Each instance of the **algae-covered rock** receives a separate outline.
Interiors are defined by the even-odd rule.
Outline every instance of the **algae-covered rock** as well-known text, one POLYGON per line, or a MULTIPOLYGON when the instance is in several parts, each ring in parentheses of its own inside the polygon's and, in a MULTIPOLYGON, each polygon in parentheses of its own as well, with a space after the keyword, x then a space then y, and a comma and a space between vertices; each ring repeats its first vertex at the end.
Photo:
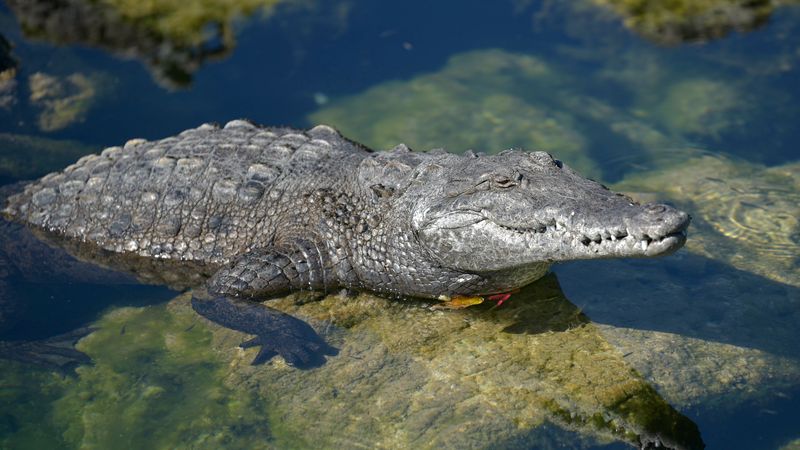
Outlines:
POLYGON ((63 438, 72 448, 265 448, 271 437, 266 411, 258 398, 245 390, 225 387, 221 382, 228 372, 225 360, 209 350, 213 335, 193 314, 172 314, 162 305, 142 308, 121 308, 108 313, 95 325, 100 329, 80 342, 78 348, 93 358, 94 365, 79 367, 77 378, 68 385, 63 396, 53 403, 53 423, 63 431, 63 438))
POLYGON ((188 2, 176 0, 141 1, 133 0, 8 0, 8 4, 21 24, 26 35, 61 44, 76 43, 104 48, 126 57, 136 57, 145 61, 152 69, 157 79, 168 86, 185 86, 191 82, 192 73, 206 60, 226 54, 235 46, 234 23, 236 18, 250 15, 260 10, 266 13, 277 4, 280 0, 205 0, 188 2))
POLYGON ((664 97, 654 108, 657 120, 673 133, 677 133, 688 138, 697 137, 707 137, 717 140, 725 133, 737 128, 745 126, 747 121, 746 111, 748 102, 745 95, 731 84, 720 80, 699 78, 681 80, 668 86, 664 97))
POLYGON ((669 166, 634 174, 615 186, 617 190, 639 193, 657 193, 661 197, 667 197, 690 212, 694 219, 687 246, 689 250, 780 282, 800 287, 800 175, 800 164, 794 163, 773 167, 767 167, 714 155, 698 155, 669 166))
POLYGON ((650 40, 664 44, 675 44, 685 42, 704 41, 722 37, 733 31, 743 32, 751 30, 765 23, 776 8, 782 5, 796 3, 791 0, 682 0, 660 1, 638 0, 590 0, 596 4, 609 8, 621 16, 626 26, 650 40))
POLYGON ((51 171, 65 167, 84 155, 94 152, 95 148, 73 141, 56 140, 31 136, 4 133, 0 133, 0 177, 19 180, 32 179, 43 175, 51 171))
POLYGON ((697 426, 669 406, 624 360, 622 354, 608 344, 581 312, 564 299, 555 277, 549 276, 527 289, 501 308, 480 307, 459 311, 433 311, 429 303, 391 301, 364 294, 351 299, 332 295, 315 302, 298 295, 272 301, 269 305, 308 320, 340 353, 318 369, 303 371, 286 365, 279 357, 260 367, 249 365, 256 351, 237 348, 249 336, 213 325, 192 311, 188 295, 182 295, 165 306, 113 309, 94 325, 100 329, 80 342, 77 348, 92 358, 95 364, 78 368, 76 378, 62 381, 50 414, 42 414, 49 428, 59 433, 71 448, 356 448, 486 448, 515 441, 526 447, 547 441, 548 422, 586 435, 592 443, 618 440, 639 446, 659 442, 672 448, 702 448, 697 426))
MULTIPOLYGON (((608 62, 598 75, 604 81, 620 85, 630 94, 631 102, 624 111, 637 120, 651 127, 662 135, 661 139, 639 140, 651 150, 666 147, 671 143, 704 141, 715 144, 724 139, 734 142, 741 137, 743 129, 750 134, 759 133, 759 115, 768 113, 761 109, 762 104, 776 105, 780 103, 768 86, 754 84, 752 80, 745 80, 712 70, 702 71, 683 62, 670 60, 649 50, 640 49, 631 51, 608 62)), ((612 113, 599 120, 616 121, 612 113)))
MULTIPOLYGON (((271 306, 310 321, 341 352, 316 370, 298 371, 277 358, 264 366, 249 365, 255 353, 250 350, 231 353, 231 349, 247 336, 207 324, 213 331, 212 346, 218 357, 230 362, 223 382, 232 389, 244 389, 266 401, 277 447, 486 448, 524 436, 549 421, 603 441, 620 440, 637 445, 657 440, 677 448, 699 448, 701 441, 695 425, 672 409, 637 373, 629 368, 620 353, 600 337, 599 331, 565 298, 552 275, 524 290, 509 304, 497 309, 483 307, 462 311, 431 311, 427 304, 391 301, 365 294, 350 299, 331 295, 317 302, 298 301, 294 296, 269 302, 271 306)), ((184 298, 169 304, 173 314, 192 314, 184 298)))
POLYGON ((108 87, 107 79, 99 74, 74 73, 65 77, 61 77, 40 72, 31 75, 28 80, 30 91, 30 102, 40 109, 38 117, 38 126, 41 130, 50 132, 62 129, 84 120, 88 112, 96 104, 99 94, 108 87))
POLYGON ((328 123, 340 129, 345 135, 378 149, 390 148, 401 142, 419 150, 443 147, 452 153, 470 149, 493 152, 516 147, 551 152, 585 175, 597 176, 599 172, 587 155, 587 143, 569 111, 559 104, 553 89, 563 84, 562 74, 535 56, 509 53, 499 50, 484 50, 454 55, 440 71, 421 75, 407 81, 388 82, 374 87, 359 95, 339 100, 310 116, 310 122, 328 123))
POLYGON ((28 365, 3 360, 0 366, 0 402, 3 406, 0 412, 0 449, 56 449, 67 448, 61 437, 61 431, 49 418, 52 403, 64 394, 64 390, 72 381, 57 373, 39 369, 33 369, 28 365))
POLYGON ((791 441, 780 447, 780 450, 799 450, 800 448, 800 439, 796 439, 792 441, 791 441))

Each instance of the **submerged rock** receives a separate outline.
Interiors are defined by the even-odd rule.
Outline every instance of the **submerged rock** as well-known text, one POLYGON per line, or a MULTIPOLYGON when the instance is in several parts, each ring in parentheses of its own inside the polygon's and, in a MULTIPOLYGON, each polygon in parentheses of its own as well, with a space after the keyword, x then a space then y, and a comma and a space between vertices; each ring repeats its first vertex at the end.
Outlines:
POLYGON ((780 166, 768 167, 715 155, 695 155, 684 161, 675 162, 667 166, 634 174, 615 185, 616 189, 640 194, 657 193, 660 198, 667 197, 691 213, 694 219, 692 234, 686 246, 690 251, 725 262, 739 269, 755 273, 770 279, 795 286, 800 286, 800 175, 800 163, 791 163, 780 166))
MULTIPOLYGON (((719 418, 752 410, 752 404, 768 404, 800 386, 800 350, 795 344, 800 338, 796 324, 800 321, 800 289, 768 279, 686 251, 682 251, 675 255, 655 262, 639 260, 605 261, 601 264, 579 262, 554 267, 569 298, 583 309, 613 346, 625 354, 625 361, 635 368, 672 404, 682 408, 699 408, 712 411, 719 418)), ((689 243, 695 237, 694 230, 690 230, 689 243)))
MULTIPOLYGON (((348 299, 333 295, 314 302, 297 295, 269 302, 271 306, 307 320, 341 352, 319 368, 301 372, 277 358, 262 366, 250 365, 257 349, 235 350, 249 336, 217 326, 197 316, 191 309, 188 296, 181 296, 164 308, 117 310, 96 324, 102 329, 81 342, 78 348, 92 357, 96 366, 78 368, 81 393, 70 393, 60 405, 78 444, 99 443, 92 435, 109 430, 134 430, 143 445, 154 445, 145 432, 148 420, 162 425, 175 414, 187 424, 171 437, 199 443, 207 410, 215 405, 239 404, 241 417, 252 417, 254 407, 267 408, 260 416, 269 418, 269 431, 275 447, 356 446, 391 448, 483 448, 528 436, 532 430, 550 421, 601 441, 620 440, 636 445, 658 442, 673 448, 700 448, 702 444, 695 424, 672 409, 624 360, 575 307, 565 300, 555 279, 552 275, 525 290, 508 306, 460 311, 431 311, 428 303, 390 301, 366 294, 348 299), (160 394, 166 388, 195 391, 191 383, 212 386, 219 392, 212 403, 199 387, 199 395, 160 394), (95 413, 76 415, 66 413, 77 406, 95 413), (122 424, 109 423, 112 417, 123 417, 122 424), (90 399, 88 405, 78 405, 77 399, 90 399), (150 415, 136 415, 146 407, 150 415), (160 393, 148 397, 144 391, 160 393)), ((263 437, 246 429, 235 437, 263 443, 263 437)), ((221 431, 232 413, 214 420, 221 431)), ((171 446, 167 438, 158 444, 171 446)))
POLYGON ((78 377, 66 387, 63 394, 53 405, 53 421, 63 432, 63 438, 72 448, 115 448, 121 445, 133 448, 263 448, 268 446, 271 434, 263 402, 245 390, 227 388, 220 383, 228 371, 224 360, 208 350, 213 336, 206 327, 197 324, 198 317, 190 312, 182 315, 169 313, 163 305, 143 308, 121 308, 108 313, 98 324, 100 328, 81 342, 79 348, 93 357, 94 365, 77 368, 78 377))
POLYGON ((567 108, 552 105, 558 101, 552 90, 564 84, 562 74, 536 56, 509 53, 499 50, 482 50, 454 55, 440 71, 418 76, 408 81, 393 81, 376 86, 357 96, 338 100, 309 117, 312 123, 328 123, 338 128, 344 134, 377 149, 387 149, 402 141, 418 151, 443 147, 452 152, 469 150, 496 152, 512 147, 550 151, 587 176, 598 176, 599 171, 587 155, 587 142, 567 108), (531 98, 518 95, 523 89, 531 98))
POLYGON ((55 402, 50 427, 60 430, 71 447, 104 448, 123 442, 138 448, 167 448, 186 445, 195 448, 303 448, 312 447, 431 448, 488 448, 513 442, 526 447, 560 438, 550 423, 587 437, 570 439, 570 443, 623 441, 638 446, 659 444, 668 448, 703 448, 697 427, 667 404, 629 365, 577 308, 566 301, 554 276, 549 276, 526 289, 501 308, 484 306, 460 311, 431 311, 429 302, 391 301, 365 294, 349 299, 334 294, 318 300, 299 294, 269 302, 271 306, 305 319, 340 352, 318 368, 304 371, 288 366, 280 357, 258 367, 250 364, 258 350, 237 348, 251 336, 214 325, 192 311, 189 295, 182 295, 165 306, 114 309, 94 325, 99 329, 80 342, 77 348, 91 357, 95 364, 78 368, 76 379, 59 382, 60 396, 55 402))

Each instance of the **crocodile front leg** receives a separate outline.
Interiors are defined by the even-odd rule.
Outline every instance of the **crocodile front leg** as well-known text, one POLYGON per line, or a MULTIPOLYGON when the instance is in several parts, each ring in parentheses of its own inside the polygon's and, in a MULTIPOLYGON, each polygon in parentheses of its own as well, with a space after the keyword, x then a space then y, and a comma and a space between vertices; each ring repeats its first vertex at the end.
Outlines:
POLYGON ((260 345, 260 351, 251 364, 262 364, 278 354, 288 363, 299 368, 310 368, 322 365, 325 361, 324 357, 338 354, 337 350, 326 343, 311 326, 299 319, 254 301, 239 300, 263 300, 287 294, 300 289, 321 290, 332 287, 328 269, 324 263, 323 254, 318 247, 307 241, 297 240, 286 246, 258 249, 244 254, 227 267, 221 269, 208 281, 207 290, 212 298, 208 300, 192 298, 192 307, 200 315, 224 327, 255 335, 255 337, 241 344, 242 349, 260 345))
POLYGON ((287 245, 257 249, 242 255, 227 267, 221 269, 207 282, 209 294, 261 300, 287 294, 297 290, 325 290, 336 287, 338 283, 325 261, 324 250, 313 243, 303 240, 296 240, 287 245))

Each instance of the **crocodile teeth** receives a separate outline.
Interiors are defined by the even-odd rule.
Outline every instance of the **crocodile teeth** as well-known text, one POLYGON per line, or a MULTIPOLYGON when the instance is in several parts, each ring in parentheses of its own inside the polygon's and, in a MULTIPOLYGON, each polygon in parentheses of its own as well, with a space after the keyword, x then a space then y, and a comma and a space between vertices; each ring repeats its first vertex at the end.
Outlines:
POLYGON ((646 240, 641 240, 639 243, 641 250, 646 250, 648 244, 646 240))

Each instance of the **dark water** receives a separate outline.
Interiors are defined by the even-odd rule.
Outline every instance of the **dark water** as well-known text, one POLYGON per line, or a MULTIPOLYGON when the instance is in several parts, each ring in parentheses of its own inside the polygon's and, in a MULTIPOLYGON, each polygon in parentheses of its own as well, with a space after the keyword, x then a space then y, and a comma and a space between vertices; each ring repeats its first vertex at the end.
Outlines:
MULTIPOLYGON (((283 2, 268 15, 243 8, 230 20, 216 9, 198 26, 175 20, 160 28, 145 20, 126 19, 115 7, 89 2, 16 1, 0 4, 0 32, 12 47, 0 55, 0 69, 13 68, 0 82, 0 180, 5 184, 41 176, 85 154, 135 138, 158 139, 204 123, 246 118, 263 124, 305 127, 322 121, 379 150, 403 141, 420 150, 442 146, 457 153, 470 148, 491 152, 513 147, 545 149, 589 175, 640 198, 668 200, 691 212, 695 221, 685 250, 655 261, 617 261, 565 264, 554 269, 566 299, 594 325, 598 340, 618 352, 617 358, 672 408, 697 426, 708 449, 798 448, 800 441, 800 152, 800 10, 795 7, 729 13, 737 24, 710 23, 657 10, 649 16, 622 16, 587 0, 570 5, 532 1, 403 1, 283 2)), ((0 448, 184 448, 341 447, 625 448, 636 440, 609 430, 611 422, 636 435, 647 420, 631 419, 602 401, 599 407, 571 388, 569 379, 532 388, 561 409, 540 412, 514 401, 514 387, 488 401, 500 420, 468 417, 498 379, 485 376, 471 402, 457 403, 457 394, 430 402, 448 413, 399 412, 375 399, 414 393, 408 386, 386 382, 365 398, 336 394, 322 404, 309 387, 266 396, 247 371, 249 384, 224 371, 228 360, 207 350, 221 339, 163 304, 175 295, 165 289, 99 284, 80 267, 62 279, 28 276, 6 263, 2 308, 7 307, 0 340, 39 339, 91 323, 104 328, 82 348, 96 364, 65 377, 24 364, 2 362, 0 448), (318 434, 297 432, 329 416, 309 414, 309 424, 297 423, 308 399, 316 409, 369 410, 375 422, 355 433, 342 422, 342 437, 331 423, 316 424, 318 434)), ((423 354, 400 350, 384 354, 383 371, 400 381, 423 354)), ((271 387, 318 382, 312 375, 279 372, 271 387)), ((574 327, 541 328, 529 334, 548 339, 574 327)), ((502 353, 488 343, 473 350, 503 362, 502 353)), ((410 332, 400 318, 392 336, 410 332)), ((330 337, 347 342, 346 331, 330 331, 330 337)), ((19 250, 4 250, 3 258, 18 260, 19 250)), ((463 380, 480 380, 480 374, 466 371, 463 380)))

